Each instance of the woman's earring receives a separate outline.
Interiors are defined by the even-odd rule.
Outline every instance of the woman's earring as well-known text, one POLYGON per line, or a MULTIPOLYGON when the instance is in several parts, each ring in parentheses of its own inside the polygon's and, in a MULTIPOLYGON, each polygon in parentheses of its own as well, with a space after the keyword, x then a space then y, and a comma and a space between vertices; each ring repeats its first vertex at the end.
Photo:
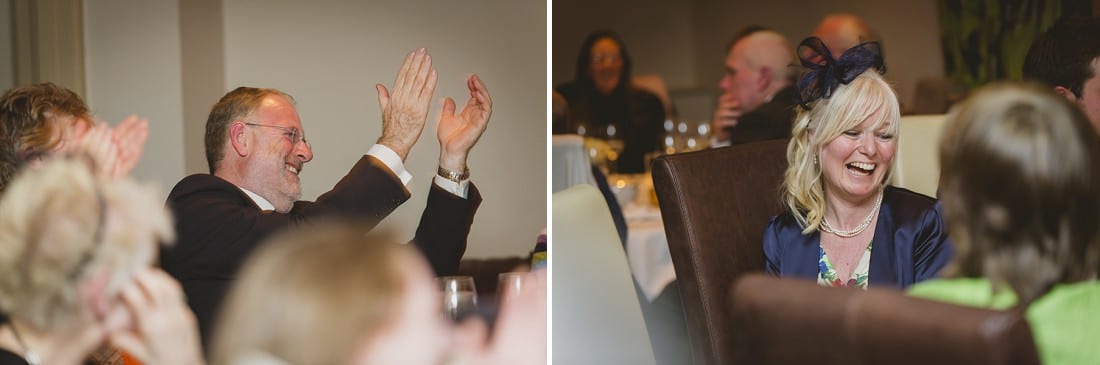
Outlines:
POLYGON ((814 155, 813 161, 815 166, 819 165, 818 155, 814 155))

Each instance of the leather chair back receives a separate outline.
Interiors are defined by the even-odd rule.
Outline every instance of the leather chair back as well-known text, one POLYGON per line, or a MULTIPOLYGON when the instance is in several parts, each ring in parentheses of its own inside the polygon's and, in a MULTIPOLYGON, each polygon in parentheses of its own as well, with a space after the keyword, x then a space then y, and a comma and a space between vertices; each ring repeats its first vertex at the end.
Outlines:
POLYGON ((787 166, 786 157, 787 139, 758 142, 717 149, 663 156, 655 160, 652 171, 656 190, 680 290, 695 364, 730 364, 733 353, 730 347, 735 329, 729 326, 729 288, 738 276, 748 272, 762 271, 764 259, 762 249, 763 230, 771 217, 781 212, 780 195, 783 176, 787 166))
POLYGON ((808 280, 781 279, 761 274, 743 276, 733 287, 731 311, 733 324, 738 330, 731 347, 737 349, 736 364, 813 364, 818 365, 905 364, 993 364, 1014 365, 1039 364, 1039 359, 1029 326, 1021 312, 999 311, 953 305, 911 297, 892 289, 845 289, 821 287, 808 280))

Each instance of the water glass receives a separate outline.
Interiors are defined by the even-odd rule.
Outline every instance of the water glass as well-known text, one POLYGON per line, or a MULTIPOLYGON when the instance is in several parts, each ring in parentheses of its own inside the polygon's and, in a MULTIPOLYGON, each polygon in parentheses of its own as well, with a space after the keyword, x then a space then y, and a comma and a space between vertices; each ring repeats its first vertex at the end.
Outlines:
POLYGON ((452 320, 457 322, 469 315, 477 312, 477 294, 474 283, 473 278, 468 276, 448 276, 438 278, 437 282, 442 295, 444 313, 452 320))
POLYGON ((506 273, 500 273, 498 276, 497 293, 498 303, 498 308, 503 308, 507 302, 519 294, 523 284, 523 280, 530 274, 527 272, 508 272, 506 273))

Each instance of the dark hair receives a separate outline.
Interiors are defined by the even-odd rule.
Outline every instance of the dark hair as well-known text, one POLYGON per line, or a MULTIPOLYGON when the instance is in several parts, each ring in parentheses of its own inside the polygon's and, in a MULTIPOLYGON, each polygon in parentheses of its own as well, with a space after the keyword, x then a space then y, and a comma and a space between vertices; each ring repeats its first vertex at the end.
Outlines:
POLYGON ((1030 48, 1026 56, 1023 69, 1024 79, 1041 82, 1052 87, 1061 86, 1073 92, 1077 97, 1081 96, 1084 82, 1095 75, 1095 70, 1091 66, 1091 62, 1100 56, 1100 19, 1089 17, 1069 17, 1061 20, 1037 38, 1030 48))
POLYGON ((595 86, 592 78, 589 72, 589 66, 591 63, 592 49, 596 42, 603 39, 610 39, 616 43, 619 47, 623 64, 620 74, 620 81, 613 92, 624 90, 629 87, 632 68, 632 64, 631 59, 624 43, 620 35, 611 30, 601 30, 589 34, 582 44, 577 61, 574 79, 578 86, 587 91, 594 90, 595 86))
POLYGON ((276 89, 247 87, 241 86, 224 95, 212 108, 205 126, 205 152, 209 170, 212 175, 215 171, 218 164, 224 157, 224 145, 227 139, 229 124, 236 120, 250 118, 253 112, 257 109, 264 98, 270 95, 277 95, 285 98, 292 104, 296 101, 288 94, 276 89))
POLYGON ((763 31, 772 31, 772 29, 764 26, 753 24, 755 25, 749 25, 743 28, 736 32, 731 40, 727 45, 726 49, 727 53, 732 50, 736 43, 752 34, 763 31))
POLYGON ((0 143, 4 151, 0 153, 0 192, 6 187, 20 166, 30 157, 51 149, 60 142, 54 125, 48 121, 52 118, 69 115, 90 121, 91 117, 88 107, 79 95, 68 89, 49 82, 10 89, 0 97, 0 143))
POLYGON ((1024 306, 1049 291, 1054 284, 1087 280, 1095 275, 1100 259, 1100 230, 1096 222, 1100 207, 1100 146, 1085 115, 1065 99, 1039 86, 1003 83, 985 87, 966 100, 949 115, 940 146, 941 192, 946 221, 959 253, 952 267, 957 275, 988 278, 996 286, 1009 285, 1024 306))

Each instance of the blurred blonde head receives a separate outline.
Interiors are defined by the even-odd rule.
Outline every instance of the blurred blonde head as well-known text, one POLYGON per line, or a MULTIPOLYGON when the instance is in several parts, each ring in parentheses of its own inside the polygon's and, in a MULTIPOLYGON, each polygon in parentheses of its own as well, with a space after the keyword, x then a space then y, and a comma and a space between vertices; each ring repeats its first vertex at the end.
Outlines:
MULTIPOLYGON (((799 108, 792 131, 792 136, 787 152, 788 167, 784 179, 784 203, 803 227, 803 233, 807 234, 817 230, 825 214, 825 194, 821 167, 815 159, 827 144, 846 131, 859 125, 877 112, 883 111, 886 115, 879 124, 867 127, 871 130, 878 129, 885 122, 888 134, 898 137, 900 116, 899 105, 895 91, 876 70, 871 67, 847 84, 840 84, 829 97, 815 100, 809 109, 799 108)), ((883 183, 889 179, 897 159, 891 159, 883 183)))
POLYGON ((155 255, 158 242, 170 242, 173 238, 171 220, 159 191, 152 186, 139 185, 129 180, 108 180, 94 175, 88 161, 75 157, 60 157, 47 160, 40 169, 26 169, 19 174, 0 200, 0 307, 9 315, 45 331, 67 326, 88 312, 82 306, 81 293, 90 287, 100 293, 102 298, 113 298, 123 285, 130 281, 137 269, 150 265, 155 255))
POLYGON ((940 145, 941 195, 946 218, 958 254, 949 271, 956 275, 987 278, 998 288, 1006 285, 1014 291, 1023 306, 1041 296, 1056 283, 1080 281, 1095 278, 1100 260, 1100 231, 1096 219, 1100 212, 1100 146, 1087 120, 1077 108, 1039 86, 1004 83, 985 87, 951 111, 940 145))
POLYGON ((309 230, 293 231, 274 238, 248 260, 228 298, 214 337, 213 364, 241 364, 257 358, 274 358, 290 364, 346 364, 359 345, 372 342, 393 323, 400 312, 410 280, 430 281, 427 267, 411 248, 366 237, 362 230, 348 225, 331 223, 311 226, 309 230), (418 277, 409 272, 423 272, 418 277))

